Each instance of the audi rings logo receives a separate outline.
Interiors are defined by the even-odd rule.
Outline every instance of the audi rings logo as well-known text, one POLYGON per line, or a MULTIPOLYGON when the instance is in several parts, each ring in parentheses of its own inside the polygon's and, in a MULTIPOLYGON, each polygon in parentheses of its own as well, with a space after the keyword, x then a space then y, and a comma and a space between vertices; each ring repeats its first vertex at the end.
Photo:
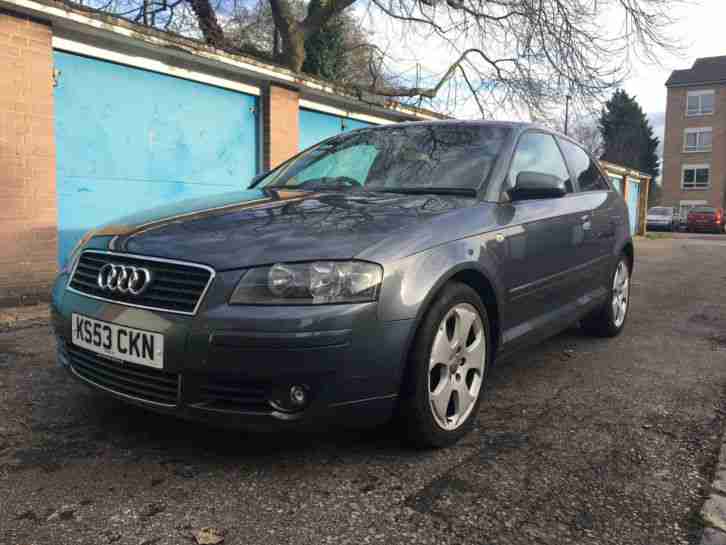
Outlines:
POLYGON ((126 294, 138 295, 144 291, 152 281, 152 273, 147 268, 124 265, 120 265, 107 263, 99 270, 97 281, 99 287, 104 290, 126 294))

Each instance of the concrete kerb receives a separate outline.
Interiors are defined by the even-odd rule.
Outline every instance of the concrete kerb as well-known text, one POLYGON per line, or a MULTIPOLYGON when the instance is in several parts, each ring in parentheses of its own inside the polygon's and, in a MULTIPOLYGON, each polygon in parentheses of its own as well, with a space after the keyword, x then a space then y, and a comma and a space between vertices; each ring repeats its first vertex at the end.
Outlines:
POLYGON ((717 468, 711 487, 710 494, 702 509, 701 514, 704 522, 707 526, 704 530, 701 545, 726 545, 726 442, 722 442, 717 468))

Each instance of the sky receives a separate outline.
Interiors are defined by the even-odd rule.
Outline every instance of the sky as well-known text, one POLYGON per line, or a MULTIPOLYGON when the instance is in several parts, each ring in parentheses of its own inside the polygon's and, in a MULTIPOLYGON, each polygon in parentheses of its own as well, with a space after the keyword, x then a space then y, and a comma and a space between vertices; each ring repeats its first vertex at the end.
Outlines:
POLYGON ((644 63, 636 63, 630 76, 624 83, 624 90, 635 97, 648 114, 657 135, 662 139, 664 125, 666 101, 666 89, 664 85, 672 70, 690 68, 696 58, 713 56, 726 55, 726 37, 724 33, 724 21, 726 21, 726 0, 701 0, 691 2, 690 6, 680 6, 674 9, 673 17, 676 22, 671 31, 676 39, 681 41, 683 48, 678 56, 664 56, 660 61, 661 66, 644 63))
MULTIPOLYGON (((635 96, 650 119, 656 133, 662 140, 664 126, 666 97, 665 82, 673 69, 689 68, 697 57, 726 55, 726 39, 724 27, 726 20, 726 0, 687 0, 685 4, 675 3, 670 13, 673 23, 667 34, 682 46, 676 54, 660 53, 657 64, 640 59, 633 59, 631 71, 623 83, 623 88, 630 94, 635 96)), ((404 67, 411 75, 419 64, 422 73, 435 73, 451 61, 451 53, 438 46, 424 35, 412 34, 409 27, 404 33, 395 23, 378 18, 366 25, 375 33, 374 41, 390 53, 399 67, 404 67)), ((474 102, 461 100, 460 105, 453 114, 460 118, 478 117, 478 111, 474 102)), ((507 112, 502 112, 502 117, 508 117, 507 112)))

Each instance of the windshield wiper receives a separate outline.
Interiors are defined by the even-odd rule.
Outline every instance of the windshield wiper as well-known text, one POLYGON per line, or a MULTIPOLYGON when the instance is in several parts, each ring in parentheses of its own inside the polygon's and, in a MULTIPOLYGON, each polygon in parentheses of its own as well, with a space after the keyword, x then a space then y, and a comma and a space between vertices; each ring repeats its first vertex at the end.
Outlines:
POLYGON ((372 191, 390 193, 411 194, 415 195, 422 194, 451 195, 473 197, 477 197, 477 190, 472 188, 456 187, 403 187, 401 188, 386 188, 382 189, 366 188, 372 191))

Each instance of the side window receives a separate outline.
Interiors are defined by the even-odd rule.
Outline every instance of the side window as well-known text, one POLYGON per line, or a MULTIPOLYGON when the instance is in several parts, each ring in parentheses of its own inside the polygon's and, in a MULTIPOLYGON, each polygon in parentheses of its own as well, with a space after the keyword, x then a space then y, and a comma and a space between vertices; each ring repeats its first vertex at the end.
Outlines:
POLYGON ((608 183, 604 178, 597 165, 583 149, 576 145, 568 141, 561 139, 560 143, 566 158, 572 169, 578 182, 581 191, 587 191, 606 190, 610 189, 608 183))
POLYGON ((567 182, 568 191, 572 192, 572 187, 569 181, 570 177, 563 158, 553 137, 547 134, 530 132, 523 135, 519 141, 512 162, 510 170, 510 183, 515 185, 517 176, 520 172, 529 171, 552 175, 567 182))

